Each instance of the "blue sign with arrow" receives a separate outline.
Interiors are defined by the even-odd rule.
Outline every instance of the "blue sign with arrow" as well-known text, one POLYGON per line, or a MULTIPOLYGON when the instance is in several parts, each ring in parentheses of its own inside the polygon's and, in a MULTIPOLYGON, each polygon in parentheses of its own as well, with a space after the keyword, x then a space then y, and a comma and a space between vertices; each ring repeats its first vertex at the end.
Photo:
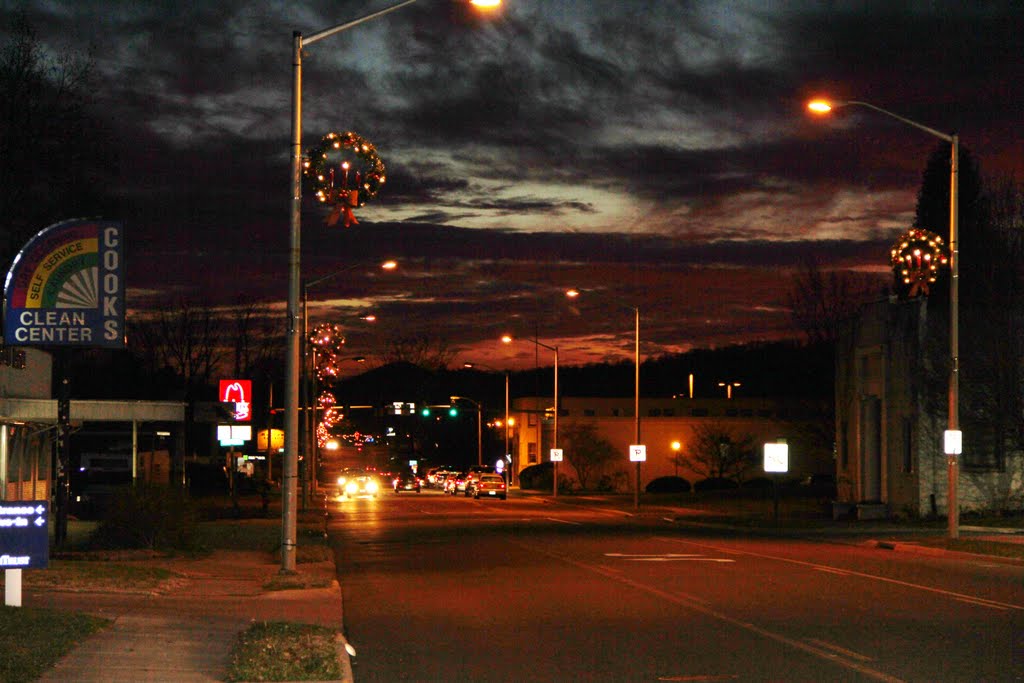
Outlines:
POLYGON ((49 534, 48 529, 49 501, 36 501, 0 501, 0 569, 29 569, 44 568, 48 567, 49 551, 49 534))

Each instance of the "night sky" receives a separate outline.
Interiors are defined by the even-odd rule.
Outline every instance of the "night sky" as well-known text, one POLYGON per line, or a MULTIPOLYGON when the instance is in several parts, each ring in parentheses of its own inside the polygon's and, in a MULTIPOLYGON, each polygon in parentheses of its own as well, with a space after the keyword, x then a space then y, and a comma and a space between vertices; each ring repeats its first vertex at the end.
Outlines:
MULTIPOLYGON (((306 280, 353 268, 311 289, 310 321, 343 323, 353 355, 373 356, 388 336, 426 334, 459 349, 458 359, 503 368, 532 367, 535 347, 498 343, 505 332, 559 346, 563 364, 632 357, 633 307, 640 308, 643 356, 795 335, 784 303, 796 268, 811 257, 825 267, 875 274, 882 288, 889 282, 888 246, 911 224, 923 168, 938 139, 862 107, 844 107, 827 119, 811 118, 803 109, 811 95, 863 100, 946 133, 958 133, 986 177, 1024 176, 1024 5, 1018 2, 770 2, 506 0, 501 12, 484 19, 447 0, 425 0, 309 46, 303 62, 303 148, 311 148, 328 132, 353 131, 374 143, 389 172, 377 199, 356 211, 359 225, 327 227, 314 201, 303 212, 301 269, 306 280), (373 272, 385 257, 401 261, 396 273, 373 272), (353 318, 372 309, 379 321, 370 327, 353 318), (570 302, 561 293, 571 286, 584 294, 570 302)), ((207 2, 0 0, 0 29, 21 6, 49 52, 91 53, 98 75, 93 105, 120 160, 120 196, 128 231, 128 306, 141 309, 180 299, 215 303, 268 302, 284 316, 287 282, 292 31, 312 33, 388 6, 387 2, 236 0, 207 2)))

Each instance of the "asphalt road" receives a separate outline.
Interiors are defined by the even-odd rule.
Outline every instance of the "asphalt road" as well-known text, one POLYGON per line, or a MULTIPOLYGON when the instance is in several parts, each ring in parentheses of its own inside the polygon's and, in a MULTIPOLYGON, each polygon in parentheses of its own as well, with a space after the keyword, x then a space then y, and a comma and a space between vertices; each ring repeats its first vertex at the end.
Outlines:
POLYGON ((477 501, 425 491, 420 493, 387 494, 376 500, 333 501, 330 527, 343 591, 346 634, 357 653, 353 663, 356 681, 1007 681, 1024 680, 1024 567, 976 558, 896 552, 847 538, 833 541, 768 538, 678 525, 659 516, 570 506, 538 498, 477 501))

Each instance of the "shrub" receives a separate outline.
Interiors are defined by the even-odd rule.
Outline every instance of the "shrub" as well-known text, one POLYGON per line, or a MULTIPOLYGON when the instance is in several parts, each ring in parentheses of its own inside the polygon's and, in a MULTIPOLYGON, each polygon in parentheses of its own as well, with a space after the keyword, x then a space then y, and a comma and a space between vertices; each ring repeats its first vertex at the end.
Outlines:
POLYGON ((198 512, 179 488, 155 485, 147 485, 129 489, 114 499, 90 539, 90 545, 96 548, 121 549, 137 548, 193 551, 199 549, 196 534, 198 512))
POLYGON ((629 488, 629 476, 625 471, 619 470, 613 473, 602 475, 598 481, 597 488, 598 492, 605 492, 614 493, 627 491, 629 488))
POLYGON ((652 480, 645 486, 645 492, 650 493, 684 493, 692 491, 690 482, 683 478, 676 476, 664 476, 652 480))
POLYGON ((703 479, 697 482, 693 486, 694 491, 698 492, 735 489, 739 486, 737 482, 732 479, 717 477, 703 479))
POLYGON ((766 477, 756 477, 744 481, 741 485, 742 488, 749 489, 769 489, 772 485, 772 480, 766 477))
POLYGON ((553 487, 553 464, 549 462, 539 464, 530 466, 522 470, 519 474, 520 488, 528 490, 551 490, 553 487))

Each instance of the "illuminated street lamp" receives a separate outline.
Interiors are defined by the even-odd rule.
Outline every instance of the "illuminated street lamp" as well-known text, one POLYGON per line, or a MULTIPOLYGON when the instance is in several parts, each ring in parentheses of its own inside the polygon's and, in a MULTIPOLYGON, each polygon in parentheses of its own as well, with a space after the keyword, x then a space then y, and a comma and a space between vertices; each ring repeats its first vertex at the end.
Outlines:
MULTIPOLYGON (((815 114, 826 114, 837 108, 848 106, 862 106, 892 118, 951 144, 949 241, 950 257, 950 370, 948 390, 948 426, 945 440, 947 444, 960 442, 959 413, 959 327, 958 322, 959 300, 958 209, 958 154, 959 140, 957 134, 947 134, 866 102, 856 100, 836 102, 820 99, 808 102, 807 109, 815 114)), ((948 476, 948 534, 951 539, 959 538, 958 467, 959 448, 944 447, 947 456, 948 476)))
POLYGON ((740 387, 742 383, 738 382, 718 382, 718 386, 726 388, 726 393, 727 399, 732 399, 733 395, 733 387, 740 387))
MULTIPOLYGON (((554 405, 552 449, 558 449, 558 428, 559 406, 558 380, 559 372, 559 354, 558 347, 545 344, 536 339, 532 339, 533 343, 537 346, 545 348, 554 352, 554 378, 553 397, 554 405)), ((552 461, 553 467, 553 497, 557 497, 558 493, 558 461, 552 461)), ((511 343, 514 338, 509 335, 504 335, 500 340, 504 343, 511 343)))
MULTIPOLYGON (((301 272, 300 260, 301 248, 302 104, 302 56, 303 48, 321 40, 414 3, 417 0, 407 0, 354 20, 324 29, 304 38, 301 32, 293 31, 292 66, 291 148, 288 269, 286 379, 285 404, 285 453, 282 476, 282 509, 281 572, 294 574, 296 563, 298 439, 300 354, 299 303, 301 272)), ((485 8, 498 6, 501 0, 471 0, 471 4, 485 8)))
MULTIPOLYGON (((633 444, 641 445, 639 400, 640 394, 640 315, 638 307, 630 307, 615 303, 619 308, 632 311, 634 315, 634 439, 633 444)), ((641 467, 641 462, 637 460, 636 465, 634 496, 634 509, 639 508, 641 467)), ((580 292, 575 289, 569 289, 564 294, 569 298, 576 298, 580 296, 580 292)))

